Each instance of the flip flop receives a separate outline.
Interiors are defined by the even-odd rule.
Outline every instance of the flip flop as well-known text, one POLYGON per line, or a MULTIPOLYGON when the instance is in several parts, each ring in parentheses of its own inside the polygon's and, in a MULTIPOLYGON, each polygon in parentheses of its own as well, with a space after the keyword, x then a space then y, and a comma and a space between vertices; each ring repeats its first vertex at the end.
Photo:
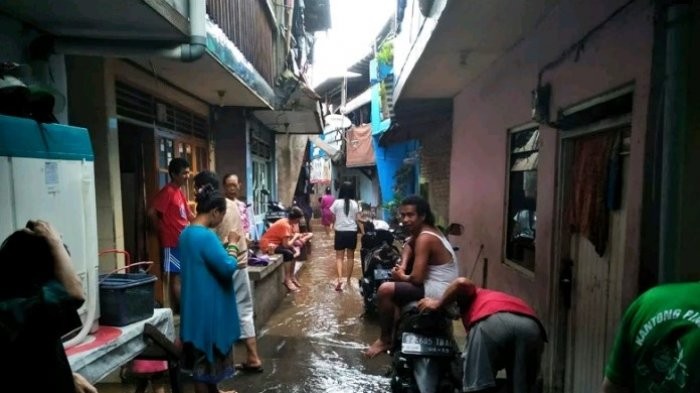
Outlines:
POLYGON ((264 370, 262 365, 254 366, 249 365, 246 363, 235 364, 235 369, 243 372, 254 373, 262 373, 264 370))
POLYGON ((289 285, 289 283, 283 283, 283 284, 290 293, 295 293, 300 291, 301 290, 292 283, 291 284, 292 286, 289 285))

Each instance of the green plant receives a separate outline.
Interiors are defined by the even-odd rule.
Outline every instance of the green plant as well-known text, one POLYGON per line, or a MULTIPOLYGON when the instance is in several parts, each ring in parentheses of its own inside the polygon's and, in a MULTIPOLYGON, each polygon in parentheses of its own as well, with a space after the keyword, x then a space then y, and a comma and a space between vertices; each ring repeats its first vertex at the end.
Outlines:
POLYGON ((391 221, 392 220, 398 218, 398 208, 401 202, 405 197, 407 188, 411 185, 414 180, 414 166, 411 164, 404 164, 398 168, 393 177, 395 181, 393 189, 393 199, 382 207, 386 210, 391 221))
POLYGON ((378 62, 383 63, 389 65, 393 64, 393 40, 388 40, 383 42, 377 52, 376 59, 377 57, 378 62))

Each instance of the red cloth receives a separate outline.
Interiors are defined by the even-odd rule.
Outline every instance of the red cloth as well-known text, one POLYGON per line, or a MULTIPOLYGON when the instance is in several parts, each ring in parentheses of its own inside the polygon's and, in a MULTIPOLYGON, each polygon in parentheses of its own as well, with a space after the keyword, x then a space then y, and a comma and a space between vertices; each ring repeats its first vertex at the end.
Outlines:
POLYGON ((155 210, 161 214, 160 230, 158 235, 162 247, 176 247, 180 234, 188 223, 188 219, 187 208, 188 210, 187 200, 181 189, 175 184, 169 183, 159 191, 153 200, 152 205, 155 210))
POLYGON ((476 288, 476 292, 470 308, 462 317, 462 319, 465 329, 469 329, 472 325, 496 313, 503 312, 507 312, 530 317, 537 320, 534 310, 522 300, 516 297, 497 291, 480 288, 476 288))
POLYGON ((608 182, 608 170, 611 154, 618 154, 612 150, 617 136, 617 132, 606 132, 577 139, 574 143, 574 159, 571 169, 571 192, 568 207, 568 221, 573 233, 579 233, 591 241, 598 255, 602 257, 605 252, 609 235, 609 211, 606 205, 606 197, 608 182))

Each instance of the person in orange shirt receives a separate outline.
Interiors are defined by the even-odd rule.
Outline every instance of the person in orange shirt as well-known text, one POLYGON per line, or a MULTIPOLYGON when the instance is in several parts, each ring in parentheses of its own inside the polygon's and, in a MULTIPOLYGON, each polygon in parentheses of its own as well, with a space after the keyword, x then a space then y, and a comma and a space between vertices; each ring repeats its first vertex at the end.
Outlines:
POLYGON ((299 224, 300 220, 303 216, 302 210, 297 207, 292 207, 287 218, 283 218, 278 220, 271 225, 263 235, 260 241, 260 247, 264 252, 280 254, 283 256, 284 266, 284 284, 290 292, 297 292, 299 289, 299 284, 294 277, 294 261, 298 254, 294 248, 294 243, 300 235, 293 232, 293 226, 299 224))

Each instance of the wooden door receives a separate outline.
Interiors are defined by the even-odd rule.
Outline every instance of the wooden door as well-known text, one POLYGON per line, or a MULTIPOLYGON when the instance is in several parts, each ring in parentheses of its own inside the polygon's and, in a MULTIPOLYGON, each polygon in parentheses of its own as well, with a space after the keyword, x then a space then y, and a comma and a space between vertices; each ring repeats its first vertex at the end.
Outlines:
MULTIPOLYGON (((202 170, 209 169, 208 151, 206 141, 181 135, 176 133, 158 130, 150 133, 144 142, 143 147, 144 151, 154 152, 152 156, 145 158, 144 164, 146 199, 149 204, 160 189, 170 181, 168 170, 168 165, 173 158, 185 158, 190 164, 190 168, 193 175, 202 170)), ((156 289, 156 298, 161 304, 165 304, 164 279, 161 266, 161 251, 156 232, 149 231, 147 246, 149 259, 155 262, 155 266, 150 270, 159 277, 156 289)), ((188 204, 194 213, 195 206, 194 197, 194 190, 191 177, 188 183, 182 188, 188 200, 188 204)))
MULTIPOLYGON (((563 141, 562 179, 563 187, 560 216, 564 234, 561 238, 559 251, 562 262, 564 281, 569 280, 570 286, 570 297, 564 303, 568 309, 564 311, 565 322, 562 327, 566 330, 563 345, 565 349, 564 392, 585 393, 598 391, 603 378, 603 371, 612 343, 616 327, 620 318, 621 283, 623 279, 623 267, 626 224, 626 209, 625 196, 626 190, 627 156, 624 150, 619 157, 621 182, 620 205, 618 209, 609 211, 608 241, 603 255, 599 256, 591 240, 578 233, 572 233, 568 224, 568 209, 575 189, 573 167, 573 151, 577 137, 563 141)), ((599 131, 622 137, 630 132, 628 127, 599 131)), ((591 135, 585 135, 578 138, 585 138, 591 135)))

